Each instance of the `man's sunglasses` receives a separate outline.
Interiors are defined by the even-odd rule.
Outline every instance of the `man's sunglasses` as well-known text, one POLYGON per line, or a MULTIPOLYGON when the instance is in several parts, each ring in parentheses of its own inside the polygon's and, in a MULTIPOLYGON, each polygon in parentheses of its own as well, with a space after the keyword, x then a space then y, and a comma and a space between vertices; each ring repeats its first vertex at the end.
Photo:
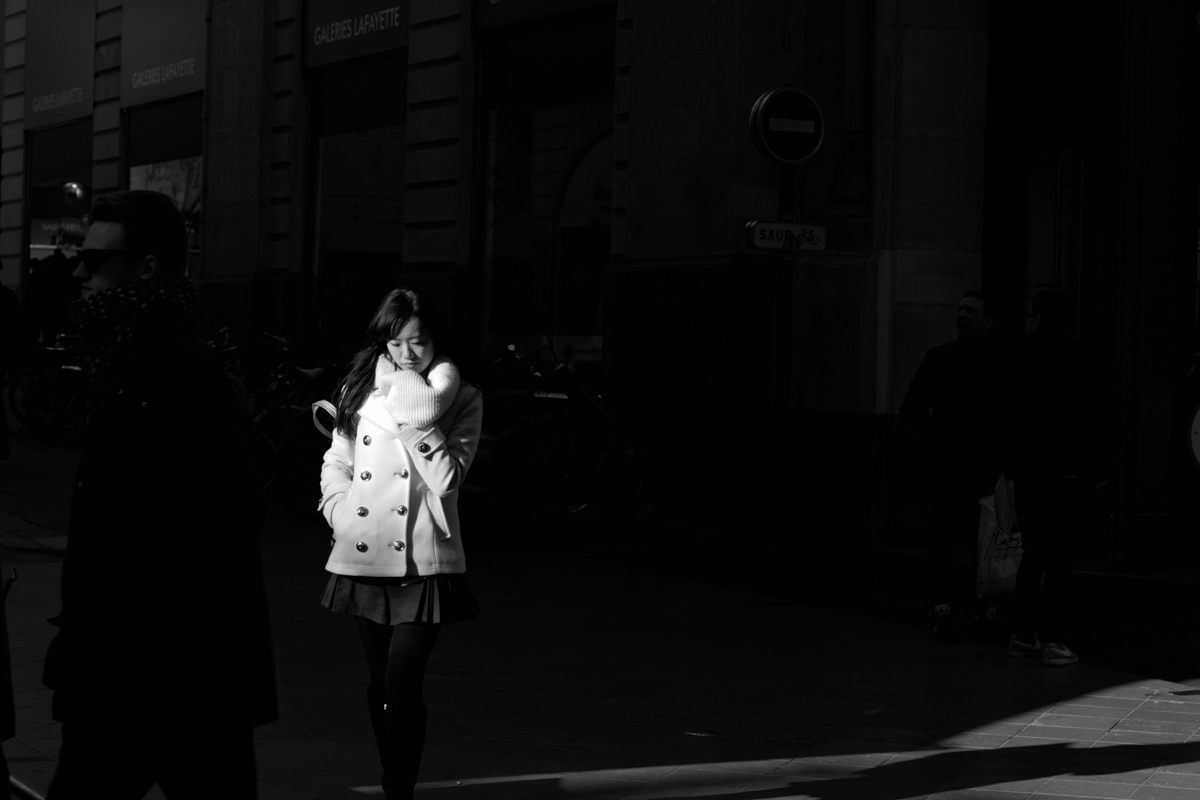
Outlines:
POLYGON ((109 259, 116 257, 135 257, 140 254, 136 250, 124 249, 106 249, 84 248, 75 252, 85 270, 91 274, 97 273, 109 259))

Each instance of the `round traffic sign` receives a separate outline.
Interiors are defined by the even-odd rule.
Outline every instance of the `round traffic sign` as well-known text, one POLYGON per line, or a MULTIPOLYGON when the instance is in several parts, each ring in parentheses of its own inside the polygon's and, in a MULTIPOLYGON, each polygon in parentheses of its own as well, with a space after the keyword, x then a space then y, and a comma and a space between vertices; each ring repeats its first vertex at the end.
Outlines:
POLYGON ((824 127, 821 112, 815 101, 806 93, 794 87, 784 86, 770 90, 759 97, 753 106, 750 117, 750 133, 755 146, 766 157, 783 164, 796 164, 812 156, 818 149, 823 139, 824 127))

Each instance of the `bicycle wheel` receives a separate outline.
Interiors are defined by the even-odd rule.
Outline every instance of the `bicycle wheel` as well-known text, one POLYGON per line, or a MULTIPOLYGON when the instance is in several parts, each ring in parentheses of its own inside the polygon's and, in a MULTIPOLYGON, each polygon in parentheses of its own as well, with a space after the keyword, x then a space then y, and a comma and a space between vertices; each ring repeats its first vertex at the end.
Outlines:
POLYGON ((36 418, 38 405, 31 393, 47 370, 36 368, 27 368, 22 370, 10 380, 8 387, 8 402, 12 415, 24 428, 28 429, 32 428, 30 420, 36 418))
POLYGON ((13 438, 22 439, 32 438, 33 434, 26 421, 25 408, 28 401, 26 397, 29 387, 29 380, 20 373, 11 377, 6 386, 3 399, 7 402, 8 413, 6 419, 9 433, 13 438))
POLYGON ((82 372, 64 369, 49 372, 40 388, 38 398, 44 409, 44 415, 35 429, 35 434, 45 441, 58 443, 70 441, 83 434, 86 423, 86 381, 82 372))
POLYGON ((303 520, 314 521, 322 519, 318 508, 320 497, 320 478, 324 454, 329 446, 329 441, 310 424, 293 431, 280 443, 277 454, 275 479, 270 492, 291 514, 303 520))

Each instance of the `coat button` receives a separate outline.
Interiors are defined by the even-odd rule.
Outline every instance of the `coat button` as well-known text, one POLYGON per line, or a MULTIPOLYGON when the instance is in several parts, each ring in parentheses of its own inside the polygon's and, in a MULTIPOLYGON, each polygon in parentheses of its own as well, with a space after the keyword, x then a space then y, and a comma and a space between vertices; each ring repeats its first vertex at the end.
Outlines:
POLYGON ((370 445, 372 440, 370 436, 368 435, 364 435, 362 441, 364 445, 370 445))
POLYGON ((394 473, 394 474, 399 477, 403 479, 407 479, 409 474, 407 469, 402 468, 394 473))
POLYGON ((330 542, 330 546, 331 548, 335 546, 336 541, 334 537, 331 537, 330 542))
POLYGON ((398 515, 402 516, 407 513, 407 509, 405 505, 401 505, 396 507, 395 511, 398 515))
POLYGON ((404 542, 400 540, 397 540, 392 543, 392 547, 397 551, 404 551, 404 542))
POLYGON ((418 445, 418 451, 421 453, 427 453, 430 451, 430 447, 428 443, 423 442, 418 445))
POLYGON ((366 543, 359 541, 355 546, 357 551, 361 552, 365 552, 368 550, 368 546, 366 543))
POLYGON ((365 470, 360 473, 360 479, 364 481, 369 481, 371 478, 371 472, 365 470))
POLYGON ((358 516, 363 517, 367 516, 369 512, 366 507, 359 507, 356 512, 358 516))

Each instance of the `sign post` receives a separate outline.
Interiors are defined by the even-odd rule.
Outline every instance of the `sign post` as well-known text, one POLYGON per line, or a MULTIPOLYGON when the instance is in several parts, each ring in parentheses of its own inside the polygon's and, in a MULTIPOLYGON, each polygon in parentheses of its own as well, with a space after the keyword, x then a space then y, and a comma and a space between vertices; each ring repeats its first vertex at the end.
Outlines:
POLYGON ((783 410, 790 408, 792 275, 791 262, 793 253, 799 250, 823 250, 825 245, 825 231, 822 225, 794 225, 795 165, 808 159, 819 149, 824 133, 823 117, 817 103, 806 93, 792 86, 781 86, 766 92, 757 99, 752 108, 749 123, 752 142, 759 153, 779 164, 778 223, 751 221, 746 227, 748 247, 781 252, 776 266, 774 316, 775 338, 774 356, 776 408, 783 410))

